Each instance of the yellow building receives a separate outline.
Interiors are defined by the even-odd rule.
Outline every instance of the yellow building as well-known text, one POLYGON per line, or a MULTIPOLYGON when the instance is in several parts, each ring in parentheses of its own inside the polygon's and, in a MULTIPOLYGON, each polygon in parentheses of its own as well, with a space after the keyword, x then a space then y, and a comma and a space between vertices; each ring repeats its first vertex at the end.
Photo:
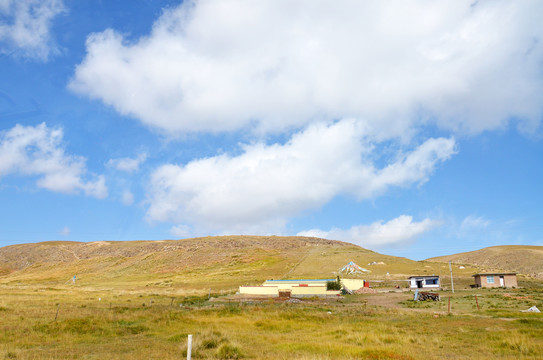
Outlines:
MULTIPOLYGON (((306 296, 322 296, 339 295, 341 292, 337 290, 327 290, 327 282, 336 281, 336 279, 296 279, 294 280, 267 280, 260 286, 240 286, 239 291, 240 294, 249 295, 255 295, 278 296, 281 294, 286 294, 286 296, 297 296, 301 297, 306 296)), ((364 281, 359 279, 342 279, 341 282, 349 291, 355 291, 364 286, 364 281)))

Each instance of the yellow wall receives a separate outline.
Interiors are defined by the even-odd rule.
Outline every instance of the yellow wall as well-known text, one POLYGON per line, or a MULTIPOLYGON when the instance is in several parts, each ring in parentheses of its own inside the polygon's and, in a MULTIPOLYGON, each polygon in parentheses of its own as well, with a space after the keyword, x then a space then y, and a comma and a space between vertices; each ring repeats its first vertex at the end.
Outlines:
POLYGON ((266 286, 265 287, 261 286, 240 286, 239 289, 239 293, 241 294, 256 295, 271 295, 278 296, 278 287, 266 286))
MULTIPOLYGON (((297 284, 279 284, 281 285, 276 285, 277 288, 279 288, 279 290, 291 290, 296 287, 301 287, 297 284)), ((326 285, 309 285, 303 287, 310 288, 315 288, 326 287, 326 285)), ((270 285, 266 285, 263 287, 273 287, 270 285)))
POLYGON ((301 284, 307 284, 309 288, 310 287, 319 287, 326 286, 326 281, 316 281, 314 282, 300 281, 278 282, 269 282, 267 281, 262 284, 262 286, 269 287, 277 287, 282 290, 289 290, 300 285, 301 284))
POLYGON ((303 295, 310 296, 317 295, 315 296, 322 295, 337 295, 341 292, 339 291, 328 291, 325 286, 306 286, 308 287, 302 286, 304 287, 298 286, 294 286, 293 285, 291 294, 292 296, 303 295))
POLYGON ((292 295, 325 295, 327 290, 326 291, 326 286, 310 286, 312 287, 306 286, 308 287, 293 286, 292 289, 292 295))
POLYGON ((341 279, 341 283, 348 289, 352 291, 355 291, 363 287, 364 285, 364 280, 358 279, 341 279))
MULTIPOLYGON (((326 286, 292 286, 289 288, 292 296, 308 296, 331 295, 336 295, 340 294, 340 291, 330 291, 326 290, 326 286)), ((239 294, 250 295, 258 295, 279 296, 279 290, 285 290, 281 285, 281 287, 263 286, 239 286, 239 294)))

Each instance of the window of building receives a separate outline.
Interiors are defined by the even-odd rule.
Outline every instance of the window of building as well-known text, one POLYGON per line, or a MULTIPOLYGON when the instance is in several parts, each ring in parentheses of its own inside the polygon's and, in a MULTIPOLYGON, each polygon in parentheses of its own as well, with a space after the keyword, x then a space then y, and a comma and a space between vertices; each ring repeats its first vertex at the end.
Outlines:
POLYGON ((487 283, 494 283, 494 276, 492 275, 488 275, 487 277, 486 275, 487 283))
POLYGON ((426 284, 429 285, 437 285, 438 283, 438 278, 432 278, 430 279, 426 279, 426 284))

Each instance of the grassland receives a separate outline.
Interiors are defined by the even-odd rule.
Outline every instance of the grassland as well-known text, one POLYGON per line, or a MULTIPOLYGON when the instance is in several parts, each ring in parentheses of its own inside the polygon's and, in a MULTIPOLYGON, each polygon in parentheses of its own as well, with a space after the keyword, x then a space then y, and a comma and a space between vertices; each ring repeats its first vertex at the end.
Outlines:
POLYGON ((65 242, 15 245, 0 250, 0 359, 183 359, 188 334, 194 334, 193 359, 420 359, 539 359, 543 353, 543 314, 520 312, 534 305, 543 310, 543 281, 531 276, 519 276, 520 289, 471 289, 472 273, 484 271, 484 267, 472 265, 453 267, 455 294, 450 292, 448 263, 417 261, 379 254, 350 244, 314 238, 229 236, 175 241, 154 241, 77 243, 65 242), (372 271, 363 275, 378 292, 330 299, 308 299, 297 303, 272 300, 242 299, 232 295, 242 284, 259 284, 266 279, 335 277, 338 270, 350 260, 372 271), (406 286, 407 275, 442 275, 442 302, 414 302, 406 286), (73 275, 77 275, 77 283, 70 282, 73 275), (447 310, 451 295, 451 313, 447 310))
POLYGON ((414 302, 410 292, 386 292, 375 294, 348 296, 338 299, 310 299, 297 303, 280 302, 272 300, 241 302, 229 298, 185 297, 171 297, 147 292, 103 291, 72 287, 39 288, 2 285, 0 289, 0 359, 183 359, 188 333, 194 336, 193 359, 219 358, 276 359, 444 359, 539 359, 543 353, 543 314, 519 312, 534 305, 543 308, 543 288, 505 290, 465 290, 452 294, 444 291, 441 302, 414 302), (448 314, 448 296, 452 296, 452 310, 448 314), (474 295, 478 295, 480 310, 476 305, 474 295))

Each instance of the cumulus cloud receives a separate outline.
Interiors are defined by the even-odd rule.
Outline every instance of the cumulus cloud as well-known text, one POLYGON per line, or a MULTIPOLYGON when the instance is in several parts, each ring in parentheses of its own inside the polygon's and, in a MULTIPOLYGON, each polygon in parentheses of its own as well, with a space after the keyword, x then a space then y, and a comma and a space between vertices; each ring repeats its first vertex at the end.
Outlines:
POLYGON ((400 153, 379 169, 374 163, 372 149, 375 144, 365 136, 365 127, 355 120, 344 120, 331 125, 315 124, 296 134, 285 144, 272 144, 256 143, 243 146, 243 151, 239 156, 221 155, 192 161, 185 165, 168 164, 160 167, 152 174, 147 217, 153 221, 189 222, 209 228, 235 232, 273 232, 282 227, 290 216, 296 215, 308 209, 318 208, 339 194, 347 194, 363 200, 382 194, 391 186, 408 186, 412 184, 425 182, 437 165, 455 154, 455 139, 440 138, 429 139, 412 150, 400 153))
POLYGON ((329 231, 315 229, 299 232, 297 236, 305 236, 325 238, 344 241, 368 247, 399 244, 411 241, 439 225, 441 225, 441 221, 433 220, 427 218, 419 222, 414 222, 412 216, 405 215, 402 215, 387 222, 377 221, 369 225, 357 225, 345 230, 336 228, 329 231))
POLYGON ((55 45, 51 37, 50 30, 53 18, 65 10, 62 0, 2 0, 0 3, 0 53, 6 53, 14 51, 22 56, 44 60, 48 58, 50 54, 56 51, 55 45))
POLYGON ((513 116, 524 131, 530 131, 539 126, 543 111, 543 79, 541 68, 543 57, 543 31, 540 16, 543 12, 543 1, 476 1, 471 0, 366 2, 348 1, 339 3, 327 1, 185 1, 181 6, 166 11, 155 23, 150 35, 129 42, 114 28, 90 35, 87 40, 87 56, 77 67, 69 87, 78 93, 101 100, 123 114, 138 118, 145 124, 168 132, 232 130, 255 124, 261 131, 279 131, 286 128, 299 127, 316 120, 352 117, 364 120, 373 131, 383 137, 404 135, 418 125, 432 123, 449 130, 473 133, 503 127, 513 116))
POLYGON ((63 133, 61 129, 52 129, 47 127, 45 123, 33 127, 17 125, 8 131, 0 132, 0 178, 13 174, 38 177, 36 183, 38 187, 57 192, 66 193, 75 193, 82 191, 87 195, 99 198, 104 198, 108 195, 104 176, 93 176, 86 173, 85 158, 66 154, 62 146, 63 133))
POLYGON ((147 154, 143 153, 134 158, 121 158, 111 159, 107 162, 107 166, 112 167, 118 170, 130 173, 139 171, 140 166, 147 158, 147 154))

